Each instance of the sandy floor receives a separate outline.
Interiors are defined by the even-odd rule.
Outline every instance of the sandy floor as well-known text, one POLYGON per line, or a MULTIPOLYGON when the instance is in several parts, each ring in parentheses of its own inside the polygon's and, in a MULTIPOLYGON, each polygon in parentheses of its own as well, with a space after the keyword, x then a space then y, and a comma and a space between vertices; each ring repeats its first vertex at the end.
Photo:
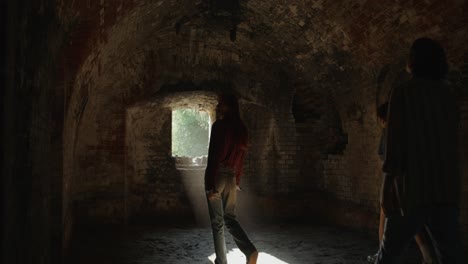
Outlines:
MULTIPOLYGON (((164 264, 168 263, 181 264, 203 263, 204 264, 213 263, 214 259, 212 238, 210 229, 204 228, 173 227, 167 228, 142 227, 128 227, 124 229, 112 230, 91 230, 79 233, 79 238, 75 239, 71 257, 66 263, 77 264, 164 264)), ((365 259, 367 255, 375 251, 377 247, 373 238, 368 235, 349 230, 326 227, 299 227, 288 225, 274 225, 260 229, 246 228, 247 232, 260 252, 258 264, 293 264, 312 263, 316 264, 361 263, 367 263, 365 259)), ((245 264, 245 257, 236 247, 231 238, 227 236, 228 258, 229 264, 245 264)), ((408 263, 421 263, 417 258, 417 252, 411 248, 408 254, 413 255, 408 263)))

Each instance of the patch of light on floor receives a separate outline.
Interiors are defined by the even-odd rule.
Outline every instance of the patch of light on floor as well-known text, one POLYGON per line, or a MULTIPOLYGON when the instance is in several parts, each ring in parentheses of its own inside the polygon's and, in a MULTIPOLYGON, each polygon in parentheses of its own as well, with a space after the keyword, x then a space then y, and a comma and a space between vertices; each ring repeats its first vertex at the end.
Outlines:
MULTIPOLYGON (((237 248, 234 249, 228 252, 227 257, 228 263, 233 264, 245 264, 246 262, 246 258, 244 254, 237 248)), ((269 254, 264 252, 260 252, 258 257, 257 264, 289 264, 269 254)), ((212 261, 214 264, 215 258, 215 254, 213 254, 207 258, 212 261)))

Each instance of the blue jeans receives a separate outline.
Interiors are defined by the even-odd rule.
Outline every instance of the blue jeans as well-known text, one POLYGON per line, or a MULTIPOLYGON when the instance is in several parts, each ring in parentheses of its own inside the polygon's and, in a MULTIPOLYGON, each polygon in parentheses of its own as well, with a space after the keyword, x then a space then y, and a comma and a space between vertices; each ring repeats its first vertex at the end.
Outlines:
POLYGON ((237 196, 235 173, 233 169, 222 167, 220 167, 215 189, 217 193, 208 199, 208 205, 216 255, 215 264, 227 264, 226 251, 226 247, 224 235, 224 227, 225 225, 238 247, 246 256, 248 258, 256 249, 243 230, 237 220, 235 211, 237 196))
POLYGON ((463 257, 463 252, 461 240, 458 228, 458 209, 454 208, 440 207, 440 208, 421 210, 405 216, 397 215, 392 215, 387 217, 382 242, 378 257, 375 263, 380 264, 400 263, 400 257, 416 233, 420 232, 422 228, 426 228, 434 245, 437 255, 440 264, 460 264, 465 263, 463 257))

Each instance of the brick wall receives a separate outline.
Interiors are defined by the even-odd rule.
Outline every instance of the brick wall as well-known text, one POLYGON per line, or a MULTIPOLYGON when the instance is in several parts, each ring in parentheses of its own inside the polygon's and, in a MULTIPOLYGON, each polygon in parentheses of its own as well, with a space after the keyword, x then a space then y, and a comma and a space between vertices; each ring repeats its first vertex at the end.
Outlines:
POLYGON ((125 215, 124 206, 125 197, 123 192, 125 187, 124 171, 126 154, 124 112, 121 105, 117 103, 112 98, 108 104, 100 105, 103 99, 90 96, 80 115, 68 119, 69 124, 75 123, 65 130, 67 137, 67 143, 71 144, 64 154, 67 160, 65 164, 69 196, 72 208, 72 216, 79 225, 101 218, 104 223, 119 223, 123 221, 125 215), (73 133, 74 139, 69 138, 69 133, 73 133))
MULTIPOLYGON (((67 74, 72 76, 65 96, 67 116, 64 135, 67 147, 64 151, 64 214, 70 219, 74 198, 98 202, 86 195, 93 193, 102 200, 114 199, 109 214, 125 215, 125 189, 129 166, 124 165, 128 125, 124 121, 126 105, 144 100, 158 92, 162 85, 182 82, 194 84, 197 89, 214 82, 222 87, 237 90, 247 102, 243 107, 243 116, 251 134, 252 147, 246 161, 245 188, 262 197, 298 196, 285 205, 285 212, 301 211, 301 203, 318 204, 308 196, 317 193, 347 205, 357 205, 376 217, 378 193, 380 182, 380 162, 376 154, 380 131, 374 119, 375 106, 385 97, 386 90, 378 88, 382 76, 391 84, 397 78, 382 73, 383 68, 404 61, 408 46, 417 37, 425 35, 439 39, 448 48, 451 61, 460 67, 466 44, 466 4, 458 1, 445 4, 426 1, 376 3, 348 1, 317 1, 313 3, 301 1, 252 1, 241 5, 242 14, 235 41, 230 38, 225 24, 202 17, 196 3, 142 1, 135 6, 132 1, 113 6, 108 4, 79 4, 69 7, 62 0, 60 11, 65 21, 75 17, 79 22, 68 51, 73 67, 67 74), (294 92, 296 100, 291 113, 290 96, 294 92), (306 121, 298 122, 301 112, 306 121)), ((135 174, 138 179, 145 179, 146 168, 135 174)), ((271 210, 282 206, 280 200, 277 205, 265 205, 271 210)), ((147 154, 137 158, 147 161, 151 160, 147 154)), ((131 142, 145 141, 140 136, 131 142)), ((394 72, 401 72, 400 64, 394 72)), ((151 190, 141 190, 149 194, 151 190)))
POLYGON ((264 107, 251 104, 241 106, 242 116, 244 121, 249 131, 249 141, 251 146, 245 160, 245 174, 242 180, 243 185, 261 194, 271 195, 278 193, 287 193, 297 189, 297 179, 298 169, 296 162, 297 149, 293 116, 289 111, 285 113, 272 111, 264 107))
POLYGON ((348 133, 348 137, 349 142, 342 155, 328 155, 327 159, 323 161, 323 190, 339 200, 351 202, 368 208, 374 212, 379 212, 379 207, 378 203, 381 179, 382 179, 381 163, 377 154, 377 145, 378 139, 374 138, 370 138, 366 135, 352 133, 348 133))
MULTIPOLYGON (((141 129, 132 139, 126 107, 156 93, 163 83, 192 82, 200 85, 215 81, 235 87, 249 103, 243 106, 243 116, 250 131, 252 147, 246 161, 245 196, 254 195, 253 200, 244 199, 243 205, 253 201, 263 206, 268 214, 295 216, 311 215, 309 209, 362 223, 368 221, 364 215, 342 216, 355 206, 376 218, 380 163, 375 153, 380 130, 375 123, 373 109, 382 96, 376 92, 382 68, 404 59, 408 47, 414 39, 423 35, 439 39, 447 49, 461 95, 467 96, 467 1, 389 1, 384 3, 345 1, 246 1, 242 8, 235 41, 229 35, 230 25, 204 18, 197 2, 162 1, 123 1, 115 5, 110 1, 23 1, 7 1, 6 45, 7 81, 1 95, 5 97, 2 115, 4 124, 2 147, 6 166, 1 166, 5 193, 3 211, 8 217, 3 230, 2 263, 59 262, 62 234, 65 242, 69 241, 74 220, 92 219, 113 222, 123 221, 136 209, 143 213, 175 211, 178 204, 188 213, 193 205, 191 200, 200 188, 201 172, 177 174, 169 156, 166 143, 154 143, 162 134, 145 135, 141 129), (348 144, 338 153, 328 147, 336 145, 333 135, 346 135, 348 144), (333 107, 321 107, 328 104, 333 105, 338 117, 332 122, 316 117, 331 112, 333 107), (300 111, 291 113, 290 96, 295 90, 300 111), (301 111, 311 111, 304 116, 313 118, 302 123, 294 119, 301 111), (126 147, 145 142, 134 157, 126 147), (174 175, 171 182, 160 179, 162 172, 153 168, 165 169, 164 174, 174 175), (331 199, 329 208, 319 206, 324 199, 331 199), (56 86, 56 78, 63 82, 56 86)), ((460 130, 461 159, 463 178, 462 224, 468 230, 466 137, 466 103, 461 102, 462 122, 460 130)), ((149 130, 168 126, 153 124, 149 118, 160 116, 150 111, 136 122, 149 130)))
POLYGON ((181 220, 181 217, 192 214, 186 190, 191 190, 190 181, 184 181, 180 172, 176 170, 175 163, 171 150, 171 124, 172 108, 155 105, 145 105, 140 107, 130 108, 127 112, 127 140, 128 151, 126 175, 127 216, 141 219, 143 217, 156 217, 169 219, 173 218, 181 220))

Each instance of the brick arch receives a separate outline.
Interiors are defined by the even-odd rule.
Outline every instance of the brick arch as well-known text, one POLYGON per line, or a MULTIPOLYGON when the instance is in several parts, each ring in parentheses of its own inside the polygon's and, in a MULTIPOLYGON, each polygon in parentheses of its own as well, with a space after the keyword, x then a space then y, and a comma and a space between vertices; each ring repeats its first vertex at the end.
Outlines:
MULTIPOLYGON (((384 65, 390 65, 391 71, 398 72, 394 63, 406 54, 408 47, 415 38, 425 35, 439 39, 448 50, 449 58, 457 65, 462 65, 466 39, 464 32, 467 18, 464 14, 467 6, 460 2, 448 4, 424 1, 375 3, 350 1, 316 1, 312 3, 301 1, 248 1, 242 2, 242 12, 236 28, 236 36, 233 40, 225 24, 219 25, 212 24, 218 19, 205 19, 202 9, 193 1, 144 1, 125 7, 105 8, 90 6, 98 20, 87 20, 87 7, 82 8, 78 18, 82 27, 94 29, 93 33, 86 34, 78 45, 92 47, 81 52, 76 72, 70 71, 72 87, 65 94, 72 94, 67 101, 67 113, 65 141, 78 142, 80 157, 65 158, 72 163, 91 162, 83 158, 86 147, 80 144, 85 142, 83 134, 102 134, 89 141, 97 146, 93 151, 105 151, 119 155, 123 148, 118 143, 123 124, 111 120, 121 120, 125 107, 158 93, 163 85, 189 81, 197 85, 207 80, 229 83, 241 92, 247 100, 261 106, 260 113, 280 108, 287 120, 294 94, 303 101, 297 105, 309 111, 324 115, 334 109, 349 142, 343 154, 326 158, 327 153, 313 153, 313 163, 302 157, 301 163, 314 165, 319 174, 304 180, 317 184, 317 188, 342 200, 359 203, 372 209, 376 203, 378 179, 373 176, 378 169, 374 153, 379 131, 373 118, 375 106, 397 77, 391 73, 384 75, 382 88, 377 88, 376 79, 384 65), (351 165, 346 179, 348 183, 341 186, 326 186, 325 177, 319 173, 323 168, 322 159, 333 168, 335 163, 351 165), (364 183, 373 187, 359 189, 356 194, 349 194, 348 189, 364 183), (320 99, 330 97, 329 107, 320 108, 320 99), (106 124, 99 129, 92 127, 95 123, 106 124), (115 19, 106 19, 120 9, 115 19), (97 114, 100 118, 89 118, 97 114)), ((268 116, 268 128, 276 126, 276 113, 268 116)), ((317 144, 329 140, 324 134, 319 134, 317 144)), ((298 136, 284 133, 284 138, 298 136)), ((308 172, 309 167, 303 166, 303 171, 308 172)), ((334 177, 337 182, 344 182, 334 177)))

